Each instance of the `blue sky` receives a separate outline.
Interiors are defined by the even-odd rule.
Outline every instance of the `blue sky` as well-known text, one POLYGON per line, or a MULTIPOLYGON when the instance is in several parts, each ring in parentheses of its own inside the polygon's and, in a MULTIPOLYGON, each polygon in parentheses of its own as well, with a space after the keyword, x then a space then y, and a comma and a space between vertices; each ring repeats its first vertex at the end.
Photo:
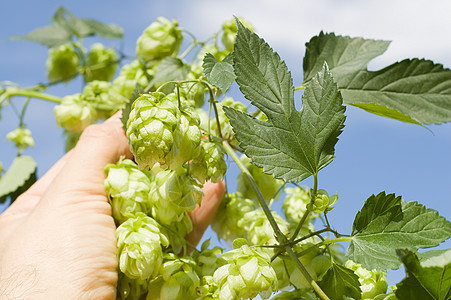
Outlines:
MULTIPOLYGON (((253 23, 258 34, 267 40, 286 62, 293 75, 295 85, 302 83, 302 61, 307 41, 322 30, 338 34, 393 41, 385 55, 375 59, 370 65, 370 69, 378 69, 401 59, 417 57, 430 59, 451 68, 451 40, 447 35, 451 31, 450 1, 402 1, 392 0, 370 1, 332 0, 322 1, 270 0, 188 1, 54 1, 3 1, 0 17, 0 81, 13 81, 24 87, 46 81, 45 61, 47 57, 47 50, 44 46, 24 41, 7 41, 10 36, 23 35, 35 28, 49 24, 53 14, 59 5, 64 5, 77 16, 120 25, 125 29, 124 53, 134 55, 136 39, 146 27, 158 17, 177 18, 181 27, 188 29, 200 39, 206 38, 219 29, 223 21, 235 15, 244 17, 253 23)), ((330 214, 331 221, 339 231, 349 234, 355 214, 369 196, 384 191, 401 195, 405 201, 417 201, 439 211, 441 215, 451 221, 451 124, 428 127, 432 132, 418 126, 410 125, 372 115, 352 107, 348 107, 345 128, 336 147, 336 158, 332 164, 319 173, 319 187, 339 195, 339 204, 330 214)), ((24 152, 36 158, 40 176, 63 154, 64 145, 61 129, 56 126, 53 114, 53 104, 35 99, 31 103, 25 119, 36 141, 35 147, 24 152)), ((18 120, 10 106, 1 111, 0 130, 0 160, 7 169, 15 155, 14 146, 5 140, 6 133, 18 127, 18 120)), ((81 79, 53 87, 46 92, 61 96, 80 92, 82 88, 81 79)), ((100 40, 107 45, 118 48, 120 44, 111 40, 100 40)), ((402 270, 390 276, 391 280, 398 280, 402 270)), ((19 109, 23 100, 18 98, 13 100, 19 109)), ((237 99, 244 98, 235 91, 232 95, 237 99)), ((296 101, 300 102, 301 94, 296 94, 296 101)), ((231 187, 234 173, 228 179, 231 187)), ((449 240, 443 247, 451 248, 449 240)), ((94 41, 88 38, 88 44, 94 41)))

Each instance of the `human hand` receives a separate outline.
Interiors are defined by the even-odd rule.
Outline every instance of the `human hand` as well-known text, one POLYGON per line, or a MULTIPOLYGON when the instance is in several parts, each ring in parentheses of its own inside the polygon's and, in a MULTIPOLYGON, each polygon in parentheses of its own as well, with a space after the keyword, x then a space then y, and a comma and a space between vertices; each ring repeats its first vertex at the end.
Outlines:
MULTIPOLYGON (((121 123, 116 116, 100 125, 91 125, 83 133, 75 148, 58 161, 48 172, 27 191, 20 196, 0 217, 0 298, 13 299, 116 299, 117 269, 115 227, 104 186, 104 167, 109 163, 116 163, 121 156, 132 157, 121 123)), ((186 237, 190 243, 197 244, 206 228, 213 218, 224 192, 224 184, 205 184, 202 205, 191 213, 194 230, 186 237)))

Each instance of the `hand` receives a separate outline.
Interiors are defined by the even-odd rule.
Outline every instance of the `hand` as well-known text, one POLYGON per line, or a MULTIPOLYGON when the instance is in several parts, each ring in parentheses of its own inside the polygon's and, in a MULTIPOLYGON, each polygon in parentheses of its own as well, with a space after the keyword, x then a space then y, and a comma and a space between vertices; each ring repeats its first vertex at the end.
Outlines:
MULTIPOLYGON (((13 299, 116 299, 117 267, 115 226, 104 187, 104 167, 109 163, 116 163, 121 156, 132 157, 120 120, 116 116, 100 125, 91 125, 85 130, 75 148, 58 161, 48 172, 27 191, 20 196, 0 217, 0 298, 13 299)), ((191 213, 194 229, 187 238, 192 244, 197 244, 216 211, 224 192, 224 184, 205 184, 202 206, 191 213)))

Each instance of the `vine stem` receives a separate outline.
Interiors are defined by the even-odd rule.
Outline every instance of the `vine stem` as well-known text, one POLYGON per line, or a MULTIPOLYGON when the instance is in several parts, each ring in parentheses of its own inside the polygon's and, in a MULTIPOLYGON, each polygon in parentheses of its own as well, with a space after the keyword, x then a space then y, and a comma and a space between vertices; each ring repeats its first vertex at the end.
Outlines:
POLYGON ((60 103, 62 102, 62 98, 47 94, 31 90, 15 88, 16 87, 9 87, 5 89, 5 93, 0 97, 0 103, 5 99, 10 97, 13 96, 24 96, 28 97, 37 98, 49 101, 51 102, 60 103))
POLYGON ((270 224, 274 231, 276 238, 279 243, 293 260, 298 268, 304 276, 314 290, 321 299, 325 300, 329 300, 328 296, 326 295, 315 281, 308 272, 298 258, 290 246, 286 237, 281 231, 278 226, 261 192, 252 176, 243 163, 239 158, 233 149, 228 142, 229 141, 224 140, 223 143, 224 148, 227 152, 232 158, 246 177, 253 188, 257 196, 258 201, 266 216, 270 224))

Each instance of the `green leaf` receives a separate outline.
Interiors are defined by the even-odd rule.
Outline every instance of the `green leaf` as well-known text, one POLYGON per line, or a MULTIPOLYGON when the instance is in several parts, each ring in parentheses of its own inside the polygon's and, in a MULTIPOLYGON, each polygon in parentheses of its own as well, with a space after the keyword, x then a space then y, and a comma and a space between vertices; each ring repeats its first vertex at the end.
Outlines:
POLYGON ((387 67, 377 71, 367 71, 367 64, 370 60, 384 52, 388 46, 388 42, 338 36, 322 33, 318 36, 313 38, 307 45, 306 57, 304 59, 304 77, 306 81, 311 79, 319 64, 326 60, 329 65, 331 72, 336 79, 345 103, 359 107, 373 113, 405 122, 416 124, 437 124, 451 121, 451 70, 427 60, 414 59, 397 62, 387 67), (356 62, 352 62, 354 55, 356 62))
POLYGON ((261 121, 253 118, 248 115, 227 107, 223 108, 233 127, 237 138, 246 155, 251 158, 252 163, 262 168, 264 172, 287 181, 299 182, 311 175, 315 175, 334 159, 334 146, 343 127, 345 118, 341 95, 326 65, 307 85, 303 98, 302 111, 296 111, 294 103, 294 89, 291 76, 285 64, 266 42, 237 22, 238 29, 237 40, 235 47, 234 64, 236 79, 240 89, 249 101, 267 115, 269 121, 261 121))
POLYGON ((235 76, 233 68, 233 55, 232 53, 228 55, 221 61, 217 62, 213 55, 209 53, 207 53, 203 61, 203 69, 205 74, 207 78, 211 83, 219 88, 224 95, 235 80, 235 76))
POLYGON ((451 250, 448 251, 439 255, 420 262, 414 252, 402 249, 398 249, 397 253, 400 259, 403 263, 405 267, 407 276, 404 280, 397 284, 396 295, 398 299, 426 299, 444 300, 451 299, 451 250))
POLYGON ((105 38, 114 38, 121 39, 123 36, 123 29, 119 26, 115 24, 106 24, 90 19, 81 19, 84 24, 85 25, 89 28, 90 32, 89 34, 85 34, 84 36, 89 35, 98 35, 105 38))
POLYGON ((36 180, 36 174, 37 164, 31 156, 20 156, 16 157, 8 170, 0 180, 0 202, 4 202, 9 195, 11 198, 11 203, 22 193, 28 189, 36 180))
POLYGON ((153 85, 160 84, 171 81, 184 80, 190 71, 190 66, 184 63, 181 59, 174 57, 166 57, 160 62, 158 66, 154 77, 151 83, 153 85))
POLYGON ((324 276, 322 280, 318 284, 331 300, 338 300, 349 299, 345 297, 351 297, 354 299, 361 299, 361 294, 359 278, 353 271, 337 264, 333 263, 331 267, 324 276))
POLYGON ((37 42, 46 46, 51 47, 55 47, 68 42, 71 40, 71 33, 64 27, 57 24, 51 24, 53 25, 38 28, 30 32, 24 36, 15 36, 10 39, 15 40, 27 40, 37 42))
POLYGON ((412 202, 406 203, 398 198, 394 198, 393 194, 387 195, 380 193, 379 195, 368 198, 363 208, 357 215, 355 219, 351 236, 351 241, 346 254, 348 258, 356 262, 361 263, 364 268, 371 269, 376 269, 386 271, 389 269, 397 269, 401 264, 396 255, 396 250, 401 248, 415 251, 421 248, 427 248, 436 246, 451 236, 451 223, 444 218, 438 215, 437 211, 431 209, 427 209, 416 202, 412 202))

